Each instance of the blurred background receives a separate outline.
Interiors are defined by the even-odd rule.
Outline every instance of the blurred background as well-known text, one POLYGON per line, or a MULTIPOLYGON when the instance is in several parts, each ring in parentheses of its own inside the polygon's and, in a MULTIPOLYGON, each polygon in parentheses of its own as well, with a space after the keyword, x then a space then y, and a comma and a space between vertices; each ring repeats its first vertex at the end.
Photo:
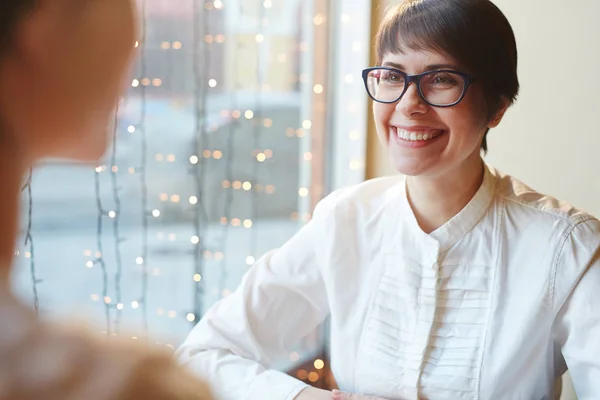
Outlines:
MULTIPOLYGON (((143 19, 143 35, 138 44, 139 57, 131 72, 130 87, 115 116, 113 145, 98 165, 76 165, 53 160, 35 169, 23 195, 23 235, 16 252, 14 288, 45 319, 81 318, 106 336, 127 335, 173 348, 178 346, 208 307, 234 290, 248 267, 266 251, 280 245, 309 220, 315 203, 330 191, 374 177, 394 173, 379 148, 370 117, 370 105, 360 77, 361 69, 373 64, 372 37, 386 7, 394 0, 137 0, 143 19)), ((595 0, 580 0, 575 7, 560 0, 495 0, 514 26, 519 48, 522 94, 499 128, 490 133, 488 161, 539 190, 568 201, 596 215, 600 215, 598 111, 600 107, 600 24, 600 3, 595 0)), ((330 386, 327 364, 327 328, 319 327, 277 364, 279 368, 317 386, 330 386)), ((575 399, 568 377, 564 383, 563 399, 575 399)))

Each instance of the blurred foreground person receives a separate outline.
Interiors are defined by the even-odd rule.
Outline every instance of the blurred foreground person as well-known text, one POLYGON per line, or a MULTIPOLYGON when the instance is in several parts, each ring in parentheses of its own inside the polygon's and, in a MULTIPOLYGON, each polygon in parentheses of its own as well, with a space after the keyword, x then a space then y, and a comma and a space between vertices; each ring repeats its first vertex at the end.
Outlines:
POLYGON ((0 5, 0 183, 2 187, 0 199, 0 224, 2 231, 0 248, 0 399, 22 400, 29 399, 63 400, 82 399, 90 400, 145 399, 211 399, 207 387, 173 362, 169 354, 128 343, 105 344, 102 339, 74 329, 47 325, 39 321, 31 310, 18 302, 10 292, 9 274, 18 230, 19 200, 23 178, 35 162, 48 157, 58 157, 93 163, 102 156, 107 146, 109 121, 124 82, 133 53, 136 34, 134 0, 1 0, 0 5))

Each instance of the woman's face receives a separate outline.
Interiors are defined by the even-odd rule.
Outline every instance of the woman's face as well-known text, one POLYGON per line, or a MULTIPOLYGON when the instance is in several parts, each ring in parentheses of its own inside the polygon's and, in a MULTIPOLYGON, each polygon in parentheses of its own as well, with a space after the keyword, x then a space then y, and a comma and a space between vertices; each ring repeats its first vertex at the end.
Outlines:
MULTIPOLYGON (((394 104, 374 102, 373 108, 378 137, 387 151, 396 170, 410 176, 438 176, 450 173, 460 173, 460 169, 469 166, 480 157, 480 148, 484 133, 489 124, 485 102, 480 86, 475 82, 469 86, 465 96, 461 102, 455 106, 444 108, 430 106, 421 99, 415 84, 411 84, 402 98, 394 104)), ((436 69, 449 69, 467 73, 451 57, 432 51, 418 51, 408 50, 401 54, 387 54, 383 57, 382 65, 396 68, 410 75, 418 74, 436 69)))
POLYGON ((134 0, 38 0, 38 5, 16 28, 15 42, 0 64, 0 112, 4 128, 31 158, 52 157, 62 157, 91 161, 101 157, 106 148, 111 115, 125 86, 125 81, 137 38, 134 0))

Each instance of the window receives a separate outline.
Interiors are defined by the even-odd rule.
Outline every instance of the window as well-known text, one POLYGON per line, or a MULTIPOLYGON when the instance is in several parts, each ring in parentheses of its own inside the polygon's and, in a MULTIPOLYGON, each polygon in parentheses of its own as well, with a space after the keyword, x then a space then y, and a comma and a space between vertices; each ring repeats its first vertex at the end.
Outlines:
MULTIPOLYGON (((114 143, 98 165, 88 166, 53 160, 32 172, 30 209, 28 191, 24 192, 23 241, 18 245, 13 287, 28 304, 39 304, 39 315, 45 318, 83 317, 106 335, 134 334, 176 348, 209 306, 234 291, 244 273, 261 254, 282 244, 308 220, 315 203, 333 188, 363 180, 367 100, 358 76, 368 61, 369 1, 340 2, 295 0, 254 0, 204 1, 140 0, 144 33, 126 97, 120 102, 113 129, 114 143), (25 243, 30 221, 30 240, 25 243)), ((308 338, 281 364, 283 369, 322 347, 324 331, 320 330, 308 338)))

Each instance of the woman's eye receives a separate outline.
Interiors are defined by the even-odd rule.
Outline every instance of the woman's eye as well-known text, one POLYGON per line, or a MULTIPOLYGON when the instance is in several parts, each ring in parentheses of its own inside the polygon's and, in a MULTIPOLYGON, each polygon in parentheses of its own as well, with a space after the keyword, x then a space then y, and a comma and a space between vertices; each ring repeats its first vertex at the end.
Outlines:
POLYGON ((404 80, 403 76, 400 74, 392 72, 390 72, 382 74, 382 80, 395 83, 403 82, 404 80))
POLYGON ((444 86, 451 86, 456 85, 458 81, 457 80, 452 74, 446 73, 444 74, 436 74, 431 76, 430 81, 432 84, 444 86))

